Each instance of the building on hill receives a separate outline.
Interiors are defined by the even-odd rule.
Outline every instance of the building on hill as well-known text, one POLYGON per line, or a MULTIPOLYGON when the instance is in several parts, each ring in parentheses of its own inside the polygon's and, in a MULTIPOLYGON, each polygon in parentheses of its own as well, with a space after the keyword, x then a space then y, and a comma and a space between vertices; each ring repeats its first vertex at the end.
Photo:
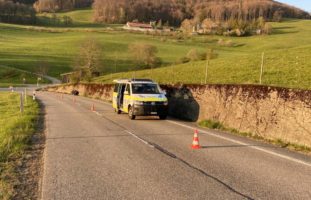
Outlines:
POLYGON ((127 30, 140 31, 145 31, 143 32, 150 31, 155 31, 154 27, 152 26, 152 22, 148 23, 150 24, 145 23, 131 22, 127 22, 127 23, 124 27, 123 25, 123 29, 127 30))

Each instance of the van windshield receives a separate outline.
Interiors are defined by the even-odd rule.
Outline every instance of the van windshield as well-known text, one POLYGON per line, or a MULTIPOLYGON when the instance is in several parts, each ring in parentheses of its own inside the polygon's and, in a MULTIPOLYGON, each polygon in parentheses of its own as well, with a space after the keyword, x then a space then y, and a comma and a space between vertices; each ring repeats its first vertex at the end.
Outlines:
POLYGON ((136 84, 132 84, 132 93, 135 94, 160 94, 160 92, 157 84, 141 83, 134 83, 136 84))

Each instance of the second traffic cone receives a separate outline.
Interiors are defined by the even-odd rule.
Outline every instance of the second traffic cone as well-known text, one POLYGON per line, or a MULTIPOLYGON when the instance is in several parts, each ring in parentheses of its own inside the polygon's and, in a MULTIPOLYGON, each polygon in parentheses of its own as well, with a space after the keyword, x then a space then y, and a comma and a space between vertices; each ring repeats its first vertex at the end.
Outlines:
POLYGON ((91 109, 91 111, 95 111, 95 107, 94 104, 92 104, 91 109))
POLYGON ((195 130, 192 144, 191 148, 194 149, 200 149, 201 148, 199 144, 198 131, 199 130, 195 130))

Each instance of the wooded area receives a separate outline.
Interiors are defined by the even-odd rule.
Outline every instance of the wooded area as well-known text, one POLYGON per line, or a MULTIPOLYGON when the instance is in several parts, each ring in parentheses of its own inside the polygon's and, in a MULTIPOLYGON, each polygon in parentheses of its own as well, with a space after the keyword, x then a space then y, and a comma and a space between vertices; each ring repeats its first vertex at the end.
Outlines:
POLYGON ((94 18, 96 22, 117 23, 123 23, 127 21, 138 20, 138 21, 147 22, 154 20, 161 20, 164 22, 168 22, 172 25, 180 25, 184 19, 195 19, 201 22, 207 18, 217 21, 223 21, 231 19, 236 19, 251 20, 260 17, 271 20, 282 17, 301 18, 307 18, 311 17, 308 13, 296 8, 270 0, 216 0, 139 0, 95 0, 93 6, 95 10, 94 18))
POLYGON ((233 19, 237 20, 250 21, 262 17, 267 20, 279 21, 282 17, 291 18, 310 18, 310 14, 297 8, 270 0, 36 0, 0 0, 0 21, 12 23, 30 23, 34 24, 36 20, 35 12, 53 12, 73 10, 73 9, 93 6, 94 12, 94 19, 96 22, 109 23, 124 23, 128 21, 137 20, 141 22, 160 21, 170 25, 179 26, 186 19, 191 19, 198 23, 202 23, 206 18, 217 22, 224 21, 228 21, 233 19))
POLYGON ((66 11, 71 10, 75 8, 79 8, 88 7, 92 6, 93 0, 38 0, 34 5, 35 8, 37 12, 49 12, 66 11))
POLYGON ((19 2, 29 3, 33 2, 29 0, 18 1, 0 0, 0 22, 15 23, 28 24, 32 24, 36 22, 36 13, 32 6, 29 6, 19 2))

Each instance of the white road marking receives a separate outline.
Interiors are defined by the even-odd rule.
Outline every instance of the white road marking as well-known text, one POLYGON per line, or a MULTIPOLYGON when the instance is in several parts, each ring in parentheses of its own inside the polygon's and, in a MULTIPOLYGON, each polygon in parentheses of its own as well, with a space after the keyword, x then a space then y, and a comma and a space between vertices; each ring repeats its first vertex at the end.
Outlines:
POLYGON ((152 148, 153 148, 155 147, 148 142, 139 137, 133 133, 127 130, 124 130, 125 132, 129 134, 143 143, 147 145, 152 148))
MULTIPOLYGON (((248 147, 259 151, 264 152, 268 154, 276 156, 287 160, 311 167, 311 163, 305 162, 294 158, 270 151, 259 147, 251 146, 250 145, 252 144, 249 144, 236 140, 228 138, 200 129, 199 128, 200 132, 219 138, 225 140, 241 145, 248 146, 248 147)), ((145 144, 153 148, 155 147, 153 146, 146 141, 142 139, 136 135, 127 130, 124 131, 128 133, 145 144)), ((166 121, 168 122, 177 125, 193 130, 197 129, 197 128, 189 126, 184 124, 169 120, 166 121)), ((109 103, 103 102, 105 104, 110 105, 109 103)), ((100 115, 97 111, 96 114, 100 116, 100 115)))
MULTIPOLYGON (((240 141, 228 138, 212 133, 201 129, 198 129, 199 131, 206 134, 219 138, 225 140, 238 144, 247 146, 250 148, 255 149, 259 151, 265 152, 265 153, 279 157, 291 161, 311 167, 311 164, 294 158, 277 153, 258 147, 252 146, 248 146, 251 145, 240 141)), ((192 127, 184 124, 169 120, 166 121, 168 122, 177 125, 193 130, 197 129, 198 128, 192 127)))

